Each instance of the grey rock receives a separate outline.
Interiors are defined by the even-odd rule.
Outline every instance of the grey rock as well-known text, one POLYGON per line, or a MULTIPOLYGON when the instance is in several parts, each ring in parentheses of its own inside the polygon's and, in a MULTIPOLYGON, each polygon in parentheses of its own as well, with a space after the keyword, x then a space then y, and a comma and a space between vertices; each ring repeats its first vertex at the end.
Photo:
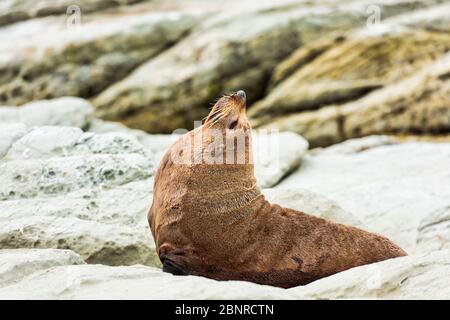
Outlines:
POLYGON ((82 13, 88 13, 119 5, 123 5, 127 4, 136 3, 143 0, 38 0, 3 0, 0 4, 0 26, 3 25, 42 16, 71 13, 70 6, 78 6, 82 11, 82 13))
POLYGON ((370 299, 447 299, 450 294, 450 250, 442 250, 416 256, 410 256, 391 259, 377 263, 350 269, 323 279, 314 282, 306 286, 289 289, 289 293, 312 299, 347 299, 351 298, 370 299))
POLYGON ((5 123, 0 125, 0 159, 5 156, 15 141, 16 141, 26 134, 28 130, 25 124, 19 123, 5 123))
MULTIPOLYGON (((432 63, 427 63, 398 82, 392 83, 348 103, 325 106, 313 111, 293 113, 276 118, 270 123, 264 124, 264 120, 260 119, 256 127, 293 131, 303 135, 313 146, 325 146, 342 141, 346 139, 376 134, 437 134, 446 132, 450 129, 449 88, 447 78, 450 71, 450 54, 445 54, 432 63)), ((294 75, 278 85, 279 93, 278 98, 283 97, 284 87, 297 99, 303 96, 297 95, 291 84, 299 85, 294 75)), ((430 53, 434 56, 435 45, 429 47, 430 53)), ((262 105, 269 100, 268 96, 261 104, 259 108, 266 108, 262 105)), ((330 86, 326 84, 321 89, 328 90, 330 86)), ((266 105, 276 107, 276 103, 266 105)), ((277 89, 272 90, 274 96, 277 89)), ((394 52, 399 50, 396 46, 394 52)), ((392 68, 389 72, 395 72, 392 68)), ((272 107, 268 107, 268 113, 272 107)), ((297 106, 296 102, 292 106, 297 106)))
MULTIPOLYGON (((110 87, 93 100, 98 109, 98 114, 105 119, 123 121, 126 125, 154 133, 169 133, 178 128, 192 128, 194 120, 198 120, 207 114, 209 103, 223 93, 240 89, 246 90, 249 104, 264 95, 265 85, 274 67, 288 55, 301 45, 331 31, 344 30, 361 25, 366 18, 366 8, 369 2, 363 1, 312 4, 301 1, 285 1, 255 3, 251 6, 244 6, 238 10, 226 10, 205 20, 195 28, 193 33, 173 47, 138 68, 123 80, 110 87), (157 73, 156 77, 148 76, 157 73)), ((380 5, 386 17, 410 8, 410 4, 403 1, 390 2, 384 1, 380 5)), ((417 1, 416 6, 429 5, 429 2, 417 1)))
POLYGON ((450 184, 448 180, 450 176, 450 168, 448 164, 450 157, 450 143, 440 143, 412 142, 395 144, 385 143, 385 138, 381 137, 378 146, 372 140, 373 147, 367 148, 367 139, 357 139, 352 142, 355 152, 349 152, 348 143, 333 146, 335 152, 319 152, 307 155, 303 160, 300 168, 280 183, 277 187, 290 188, 304 188, 323 195, 339 204, 345 211, 353 214, 364 223, 365 229, 383 234, 394 241, 409 253, 425 251, 416 247, 416 240, 419 234, 419 226, 423 219, 439 209, 449 206, 450 184), (360 141, 362 148, 356 147, 360 141), (338 151, 342 146, 342 152, 338 151))
POLYGON ((125 266, 115 267, 100 265, 76 265, 60 266, 36 272, 19 282, 0 288, 0 299, 179 299, 308 299, 312 298, 329 299, 343 298, 424 299, 445 299, 449 296, 450 250, 429 253, 424 255, 403 257, 350 269, 306 285, 288 289, 284 289, 238 281, 216 281, 196 276, 175 276, 165 273, 158 269, 142 266, 125 266))
POLYGON ((0 29, 0 41, 3 45, 0 49, 0 104, 13 105, 20 105, 30 101, 65 96, 92 97, 113 83, 121 79, 140 64, 169 47, 186 33, 192 26, 195 19, 190 15, 174 12, 157 12, 151 11, 129 12, 125 10, 119 14, 99 14, 85 17, 80 25, 67 25, 67 16, 55 16, 31 20, 14 24, 0 29))
POLYGON ((450 204, 437 210, 431 213, 422 220, 418 228, 419 232, 417 238, 417 251, 426 252, 433 250, 437 250, 450 249, 450 204))
POLYGON ((138 263, 157 264, 152 240, 146 219, 146 215, 151 203, 151 189, 154 170, 152 157, 133 136, 122 133, 109 133, 103 134, 83 133, 79 128, 63 127, 36 127, 27 131, 22 137, 14 141, 6 154, 0 161, 0 179, 2 183, 0 187, 0 247, 5 248, 54 248, 71 249, 78 253, 88 262, 111 264, 133 264, 138 263))
POLYGON ((294 209, 299 211, 335 222, 359 227, 363 227, 362 221, 352 214, 344 210, 335 202, 322 195, 310 191, 306 189, 289 187, 276 187, 271 189, 264 189, 263 193, 269 202, 280 205, 284 207, 294 209))
POLYGON ((0 288, 20 281, 35 272, 57 266, 70 265, 80 265, 85 263, 79 255, 69 250, 47 249, 2 249, 0 252, 0 288))
POLYGON ((43 100, 32 102, 25 104, 20 107, 0 107, 0 123, 4 122, 9 123, 14 122, 23 123, 29 126, 71 126, 85 129, 90 123, 93 116, 93 107, 89 102, 83 99, 75 97, 63 97, 50 100, 43 100))
POLYGON ((132 299, 290 299, 295 297, 283 289, 259 285, 248 282, 234 281, 219 282, 205 278, 192 276, 174 276, 155 268, 141 266, 113 267, 101 265, 82 265, 80 266, 66 266, 52 268, 42 272, 37 272, 24 281, 0 289, 0 299, 132 299))

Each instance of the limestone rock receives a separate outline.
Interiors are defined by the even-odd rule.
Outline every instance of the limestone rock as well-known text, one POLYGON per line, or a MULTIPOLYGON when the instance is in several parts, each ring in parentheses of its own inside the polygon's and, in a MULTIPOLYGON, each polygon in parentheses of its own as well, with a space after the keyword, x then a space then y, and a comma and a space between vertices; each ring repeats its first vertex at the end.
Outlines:
POLYGON ((0 52, 0 104, 19 105, 34 100, 65 96, 92 97, 114 82, 119 80, 147 59, 156 55, 170 46, 185 34, 192 26, 195 19, 190 15, 174 12, 129 12, 125 10, 120 14, 98 14, 87 16, 80 25, 67 25, 67 16, 54 16, 17 23, 0 29, 0 41, 2 45, 0 52))
POLYGON ((116 267, 97 265, 83 265, 79 266, 69 266, 57 267, 33 274, 24 281, 0 289, 0 299, 145 299, 287 299, 295 297, 283 289, 255 284, 249 282, 231 281, 220 282, 200 277, 190 276, 174 276, 155 268, 140 266, 116 267))
MULTIPOLYGON (((265 99, 252 107, 250 114, 259 117, 266 115, 273 115, 318 108, 323 105, 336 104, 357 98, 386 84, 398 81, 403 79, 450 49, 450 37, 445 34, 428 33, 420 31, 409 32, 393 31, 388 34, 384 33, 373 35, 366 31, 350 37, 335 46, 328 45, 328 50, 321 49, 325 51, 310 63, 300 68, 289 78, 271 91, 265 99), (381 65, 375 62, 382 61, 381 65)), ((313 44, 311 48, 302 49, 314 52, 320 44, 313 44)), ((312 55, 313 53, 303 53, 312 55)))
POLYGON ((374 91, 355 101, 343 104, 324 107, 314 111, 296 113, 276 119, 272 124, 262 125, 262 128, 288 130, 300 133, 314 146, 324 146, 351 138, 374 134, 406 134, 410 133, 431 134, 437 134, 447 132, 450 127, 450 109, 448 105, 450 101, 450 88, 447 78, 450 71, 450 55, 446 54, 430 65, 425 66, 411 75, 400 81, 374 91))
POLYGON ((158 264, 146 218, 146 214, 151 204, 152 179, 154 170, 152 157, 133 136, 122 133, 109 133, 103 134, 83 133, 79 128, 63 127, 36 127, 25 132, 21 137, 11 141, 6 153, 0 161, 0 244, 1 248, 54 248, 71 249, 80 254, 87 262, 118 265, 140 263, 151 264, 158 264))
MULTIPOLYGON (((366 18, 366 8, 369 2, 362 1, 330 3, 313 5, 302 1, 285 1, 265 2, 244 6, 238 11, 225 11, 206 19, 195 28, 194 32, 172 48, 141 66, 126 78, 105 90, 93 102, 99 108, 98 115, 109 120, 120 120, 130 127, 139 128, 152 133, 169 133, 178 128, 193 128, 193 120, 199 120, 207 114, 209 102, 226 92, 241 89, 246 90, 249 103, 253 102, 264 94, 266 83, 274 67, 288 55, 301 45, 309 42, 321 35, 335 30, 346 30, 362 23, 366 18), (150 77, 153 73, 158 76, 150 77)), ((380 4, 386 17, 411 8, 403 1, 387 2, 380 4)))
POLYGON ((450 4, 445 0, 442 4, 433 6, 410 12, 401 14, 387 19, 383 23, 390 24, 398 24, 412 28, 423 29, 440 32, 450 32, 450 18, 448 14, 450 8, 450 4))
POLYGON ((37 17, 58 14, 66 14, 70 8, 70 6, 79 6, 83 13, 92 12, 114 6, 135 3, 143 0, 56 0, 4 0, 0 3, 0 26, 3 25, 37 17))
MULTIPOLYGON (((450 184, 448 180, 450 176, 450 168, 448 164, 450 156, 450 143, 440 143, 412 142, 393 144, 380 137, 380 144, 370 143, 374 146, 367 149, 367 139, 357 139, 352 142, 354 152, 349 151, 348 143, 336 145, 333 152, 319 152, 305 156, 300 168, 280 183, 276 188, 303 188, 326 196, 340 205, 345 211, 353 214, 364 223, 365 229, 383 234, 394 241, 409 253, 416 252, 416 240, 421 232, 419 227, 423 219, 450 205, 450 184), (357 147, 359 141, 362 148, 357 147), (338 151, 342 145, 342 152, 338 151)), ((426 251, 423 246, 418 252, 426 251)))
POLYGON ((369 265, 357 267, 299 287, 284 289, 238 281, 216 281, 196 276, 175 276, 165 273, 158 269, 142 266, 127 266, 115 267, 100 265, 77 265, 59 266, 33 273, 21 281, 0 288, 0 299, 179 299, 302 299, 318 298, 322 299, 345 298, 422 299, 445 299, 449 296, 450 251, 444 250, 417 256, 410 256, 392 259, 369 265))
POLYGON ((20 281, 29 275, 35 272, 57 266, 70 265, 79 265, 84 264, 83 259, 77 254, 69 250, 47 249, 2 249, 0 252, 0 288, 20 281))
POLYGON ((302 212, 335 222, 359 227, 363 227, 362 222, 354 215, 344 210, 335 202, 322 195, 309 191, 310 190, 299 188, 278 187, 270 189, 264 189, 263 193, 268 201, 274 204, 277 204, 287 208, 291 208, 302 212))
POLYGON ((23 123, 29 126, 71 126, 84 129, 90 124, 93 114, 93 107, 89 102, 83 99, 74 97, 63 97, 50 100, 42 100, 28 103, 18 108, 16 107, 0 107, 0 123, 5 122, 11 123, 12 122, 23 123))
POLYGON ((252 135, 253 149, 253 155, 255 166, 255 174, 258 185, 262 188, 269 188, 274 186, 282 179, 298 168, 308 148, 308 143, 302 136, 289 132, 280 133, 276 132, 259 132, 255 131, 252 135))
POLYGON ((450 249, 450 206, 448 205, 439 209, 425 217, 421 222, 419 226, 419 233, 417 239, 417 251, 423 252, 427 252, 434 250, 450 249))
POLYGON ((395 137, 391 136, 369 136, 356 139, 350 139, 335 145, 330 146, 326 148, 317 148, 312 150, 313 155, 319 153, 323 155, 326 154, 354 154, 378 147, 383 146, 393 145, 399 143, 399 139, 395 137))
POLYGON ((299 295, 305 298, 322 299, 346 299, 350 298, 389 299, 447 299, 450 294, 450 250, 432 252, 418 256, 409 256, 392 259, 373 264, 350 269, 323 279, 314 282, 306 286, 293 288, 288 290, 291 294, 299 295))
POLYGON ((6 155, 6 154, 14 143, 16 141, 26 134, 29 129, 24 124, 20 123, 2 123, 0 126, 0 159, 6 155))

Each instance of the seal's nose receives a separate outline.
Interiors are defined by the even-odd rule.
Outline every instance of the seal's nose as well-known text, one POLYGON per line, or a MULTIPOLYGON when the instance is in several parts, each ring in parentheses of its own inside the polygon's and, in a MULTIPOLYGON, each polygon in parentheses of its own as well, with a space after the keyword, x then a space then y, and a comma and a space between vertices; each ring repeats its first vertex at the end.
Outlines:
POLYGON ((245 103, 246 100, 246 95, 245 91, 241 90, 237 91, 236 94, 244 100, 245 103))

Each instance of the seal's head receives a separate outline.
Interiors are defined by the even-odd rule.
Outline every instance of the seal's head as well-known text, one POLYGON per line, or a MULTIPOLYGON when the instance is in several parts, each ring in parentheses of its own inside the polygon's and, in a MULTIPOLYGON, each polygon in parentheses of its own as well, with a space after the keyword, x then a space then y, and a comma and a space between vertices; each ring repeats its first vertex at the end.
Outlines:
POLYGON ((214 128, 222 130, 233 130, 242 129, 246 130, 250 129, 250 125, 246 115, 246 94, 242 89, 230 95, 224 96, 218 100, 207 117, 204 126, 208 128, 214 128))
POLYGON ((218 100, 207 117, 201 130, 195 134, 201 134, 202 138, 201 153, 202 153, 203 163, 216 164, 252 164, 251 145, 251 129, 250 124, 246 115, 246 95, 244 91, 240 90, 230 95, 224 96, 218 100))

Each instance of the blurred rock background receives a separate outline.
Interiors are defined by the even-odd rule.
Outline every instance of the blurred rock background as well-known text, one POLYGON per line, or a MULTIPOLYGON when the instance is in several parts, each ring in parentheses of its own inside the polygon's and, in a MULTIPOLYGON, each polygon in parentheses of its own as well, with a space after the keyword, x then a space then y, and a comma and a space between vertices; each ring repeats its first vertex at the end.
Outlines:
POLYGON ((450 48, 450 2, 439 0, 333 1, 323 0, 315 1, 183 0, 59 0, 55 1, 5 0, 0 5, 0 104, 14 106, 36 100, 67 96, 77 96, 90 100, 96 108, 96 114, 104 119, 119 121, 130 127, 153 133, 170 133, 177 128, 192 128, 194 120, 203 119, 213 101, 222 94, 239 89, 247 91, 250 116, 255 127, 268 127, 297 132, 305 137, 312 146, 325 146, 352 138, 375 134, 443 136, 450 132, 449 52, 450 48))
POLYGON ((355 298, 450 298, 450 1, 428 0, 331 1, 267 0, 1 0, 0 5, 0 298, 210 298, 214 299, 355 298), (285 290, 241 282, 219 282, 197 277, 176 277, 162 273, 145 216, 152 201, 153 176, 162 155, 176 136, 167 134, 178 128, 192 128, 194 120, 202 119, 218 96, 243 88, 248 96, 248 113, 254 128, 254 137, 278 149, 259 151, 255 170, 259 186, 270 201, 305 212, 387 235, 411 255, 349 270, 301 287, 285 290), (280 136, 266 136, 261 129, 280 129, 280 136))

